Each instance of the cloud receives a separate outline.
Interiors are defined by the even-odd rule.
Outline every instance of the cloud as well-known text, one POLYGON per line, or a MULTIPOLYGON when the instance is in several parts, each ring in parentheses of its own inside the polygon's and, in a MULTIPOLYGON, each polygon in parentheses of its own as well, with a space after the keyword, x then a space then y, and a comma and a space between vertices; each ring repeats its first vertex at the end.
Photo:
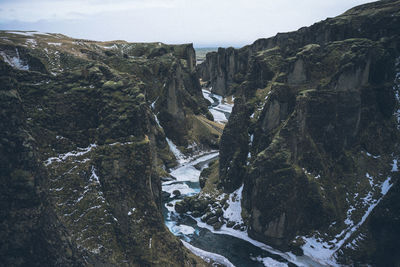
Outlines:
POLYGON ((116 0, 112 1, 104 0, 39 0, 35 1, 29 0, 16 0, 14 1, 7 1, 0 4, 0 21, 4 22, 13 20, 17 20, 23 22, 33 22, 48 19, 60 20, 67 19, 77 19, 76 14, 85 15, 92 15, 107 12, 111 12, 131 10, 149 9, 156 8, 168 8, 172 7, 176 4, 177 0, 116 0))
POLYGON ((25 30, 37 30, 47 32, 56 32, 80 38, 100 40, 111 40, 122 39, 134 42, 142 42, 159 41, 167 43, 180 43, 193 42, 198 46, 228 45, 239 46, 251 43, 258 38, 274 36, 277 32, 292 31, 329 17, 335 16, 356 5, 372 1, 368 0, 305 0, 299 1, 285 0, 172 0, 77 0, 4 0, 0 4, 0 29, 25 30))

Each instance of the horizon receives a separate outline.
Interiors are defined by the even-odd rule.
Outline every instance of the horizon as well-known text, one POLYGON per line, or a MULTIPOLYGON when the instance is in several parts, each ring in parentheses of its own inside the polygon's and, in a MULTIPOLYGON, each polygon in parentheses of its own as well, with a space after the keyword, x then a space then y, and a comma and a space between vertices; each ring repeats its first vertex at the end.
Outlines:
POLYGON ((132 1, 124 0, 113 1, 105 0, 52 0, 41 0, 33 2, 26 0, 4 0, 0 5, 0 30, 15 31, 34 31, 63 34, 73 38, 100 41, 124 40, 130 42, 161 42, 167 44, 193 43, 194 48, 234 47, 239 48, 252 43, 258 39, 272 37, 278 33, 295 31, 302 27, 306 27, 330 17, 336 17, 354 6, 375 1, 361 0, 345 0, 320 2, 315 0, 307 0, 300 3, 290 3, 290 0, 284 0, 278 3, 270 1, 254 0, 250 1, 236 0, 230 1, 224 0, 214 3, 210 0, 204 0, 200 3, 187 0, 136 0, 132 1))

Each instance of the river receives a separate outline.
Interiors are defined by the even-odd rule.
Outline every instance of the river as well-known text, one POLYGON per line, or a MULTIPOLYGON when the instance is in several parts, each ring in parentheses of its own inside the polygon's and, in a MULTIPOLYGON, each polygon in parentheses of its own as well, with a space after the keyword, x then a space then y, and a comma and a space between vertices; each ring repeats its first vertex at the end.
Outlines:
MULTIPOLYGON (((171 150, 175 155, 180 164, 169 173, 177 180, 163 182, 162 187, 163 191, 171 194, 171 197, 164 199, 163 206, 163 213, 166 225, 172 233, 180 238, 185 246, 195 254, 206 260, 210 259, 225 266, 269 266, 273 267, 300 266, 313 266, 320 267, 320 264, 305 256, 298 257, 291 253, 279 251, 265 244, 259 242, 248 237, 246 232, 231 229, 224 226, 220 230, 216 231, 210 226, 203 223, 198 219, 191 217, 190 214, 179 215, 174 209, 174 204, 178 201, 186 196, 191 196, 200 193, 199 177, 202 169, 206 168, 209 162, 216 159, 219 155, 218 151, 201 151, 198 155, 191 158, 186 158, 170 140, 167 140, 171 150), (181 195, 175 198, 173 192, 178 189, 181 195)), ((211 102, 210 111, 213 115, 215 120, 222 123, 226 123, 232 110, 233 105, 224 102, 222 97, 211 93, 207 90, 203 90, 203 96, 211 102)))

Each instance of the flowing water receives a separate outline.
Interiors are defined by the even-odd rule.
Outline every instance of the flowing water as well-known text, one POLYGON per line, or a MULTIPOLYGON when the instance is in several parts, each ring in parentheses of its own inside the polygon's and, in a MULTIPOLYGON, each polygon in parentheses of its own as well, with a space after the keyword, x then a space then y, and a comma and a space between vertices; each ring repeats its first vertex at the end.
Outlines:
MULTIPOLYGON (((171 149, 177 158, 180 165, 169 173, 177 180, 163 182, 162 187, 163 191, 169 193, 171 197, 164 199, 163 208, 163 213, 166 225, 173 234, 181 238, 185 246, 194 253, 206 259, 210 259, 226 266, 275 266, 279 267, 288 266, 322 266, 306 257, 297 257, 290 253, 283 253, 248 237, 246 232, 231 229, 224 226, 220 230, 216 231, 211 227, 192 217, 188 214, 180 215, 174 211, 174 204, 178 201, 186 196, 191 196, 200 192, 199 178, 201 170, 207 167, 210 161, 217 159, 218 155, 218 151, 203 151, 197 157, 189 158, 185 158, 175 145, 169 139, 168 142, 171 149), (179 190, 181 194, 178 198, 172 193, 176 190, 179 190)), ((203 96, 212 103, 210 110, 216 121, 224 123, 229 117, 233 105, 224 103, 222 97, 203 90, 203 96)))

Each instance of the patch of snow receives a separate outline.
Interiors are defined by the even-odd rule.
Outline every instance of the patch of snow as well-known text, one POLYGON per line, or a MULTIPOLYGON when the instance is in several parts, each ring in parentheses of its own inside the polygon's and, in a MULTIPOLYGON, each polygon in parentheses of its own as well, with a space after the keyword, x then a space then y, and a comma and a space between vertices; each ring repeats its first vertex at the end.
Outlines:
POLYGON ((46 33, 35 31, 5 31, 8 33, 20 35, 27 36, 33 36, 37 34, 45 35, 49 35, 50 34, 46 33))
POLYGON ((93 180, 96 184, 100 185, 100 181, 99 178, 95 172, 95 168, 96 167, 92 166, 92 173, 90 177, 90 180, 88 180, 92 182, 93 180))
POLYGON ((375 159, 380 158, 379 154, 378 156, 375 156, 369 153, 370 152, 365 152, 368 157, 373 157, 375 159))
POLYGON ((253 239, 248 236, 247 231, 241 231, 226 227, 226 225, 223 225, 220 230, 216 230, 211 226, 201 221, 200 218, 196 218, 192 217, 196 222, 198 227, 207 229, 213 233, 218 234, 224 234, 232 236, 241 239, 250 243, 253 245, 258 247, 263 250, 273 254, 278 255, 300 267, 318 266, 322 266, 311 260, 307 257, 301 256, 297 256, 291 253, 284 253, 265 244, 260 242, 253 239))
POLYGON ((367 171, 366 176, 368 179, 371 187, 375 186, 374 185, 373 181, 373 177, 370 175, 369 174, 367 171))
POLYGON ((228 259, 218 254, 213 253, 205 251, 196 247, 195 247, 188 243, 182 240, 181 241, 185 247, 191 251, 191 252, 205 260, 205 261, 209 263, 210 262, 209 258, 210 259, 224 266, 231 267, 235 267, 228 259))
POLYGON ((81 151, 74 151, 68 152, 64 154, 60 154, 59 156, 55 157, 48 158, 45 162, 46 167, 54 162, 58 162, 65 161, 67 158, 72 157, 78 157, 87 154, 94 148, 98 146, 95 144, 90 144, 88 147, 84 148, 79 148, 77 149, 81 151))
POLYGON ((210 109, 210 111, 214 118, 214 121, 222 123, 226 123, 228 120, 223 112, 213 109, 210 109))
POLYGON ((224 212, 224 217, 231 221, 241 224, 243 221, 241 214, 242 210, 241 206, 242 194, 243 189, 244 185, 242 185, 242 186, 229 195, 227 202, 229 206, 224 212))
POLYGON ((390 171, 394 172, 398 172, 397 159, 393 159, 392 170, 390 171))
MULTIPOLYGON (((159 97, 158 96, 154 102, 152 102, 151 107, 153 111, 155 107, 155 104, 157 101, 159 97)), ((157 118, 157 120, 158 120, 158 119, 157 118)))
POLYGON ((136 209, 137 208, 133 208, 128 212, 128 216, 132 215, 133 213, 136 209))
POLYGON ((49 45, 57 46, 61 46, 62 44, 62 43, 48 42, 49 45))
MULTIPOLYGON (((314 236, 310 237, 302 237, 305 243, 302 247, 304 254, 322 263, 334 266, 339 266, 334 259, 334 255, 342 246, 353 233, 358 230, 360 226, 364 223, 372 211, 380 202, 387 193, 391 187, 390 183, 391 177, 389 177, 381 184, 381 190, 382 196, 378 200, 374 200, 370 191, 367 196, 363 198, 364 205, 367 205, 368 207, 360 221, 355 225, 353 221, 345 221, 349 224, 348 228, 343 230, 342 233, 338 234, 335 239, 328 242, 335 244, 332 246, 326 242, 314 236), (339 240, 337 238, 342 237, 344 233, 345 234, 343 238, 339 240)), ((351 215, 352 210, 349 210, 351 215)))
POLYGON ((26 44, 30 45, 34 47, 37 45, 37 41, 34 39, 26 39, 26 44))
POLYGON ((392 177, 388 177, 388 179, 387 179, 382 183, 381 188, 381 193, 383 196, 386 195, 389 190, 393 185, 394 184, 390 184, 391 178, 392 177))
POLYGON ((170 150, 174 155, 176 159, 177 159, 180 164, 182 164, 189 161, 188 160, 187 157, 184 156, 184 155, 170 139, 166 137, 166 140, 169 146, 170 150))
POLYGON ((118 46, 115 44, 114 44, 110 46, 103 46, 103 48, 108 50, 109 49, 118 49, 118 46))
POLYGON ((16 56, 11 56, 7 55, 4 51, 0 51, 0 56, 2 56, 3 60, 11 66, 16 69, 25 71, 29 70, 29 65, 24 62, 20 57, 19 52, 17 48, 15 48, 16 56))
POLYGON ((264 266, 269 267, 286 267, 289 265, 286 263, 280 262, 273 259, 269 257, 267 257, 263 258, 259 256, 256 258, 251 258, 254 260, 264 264, 264 266))

